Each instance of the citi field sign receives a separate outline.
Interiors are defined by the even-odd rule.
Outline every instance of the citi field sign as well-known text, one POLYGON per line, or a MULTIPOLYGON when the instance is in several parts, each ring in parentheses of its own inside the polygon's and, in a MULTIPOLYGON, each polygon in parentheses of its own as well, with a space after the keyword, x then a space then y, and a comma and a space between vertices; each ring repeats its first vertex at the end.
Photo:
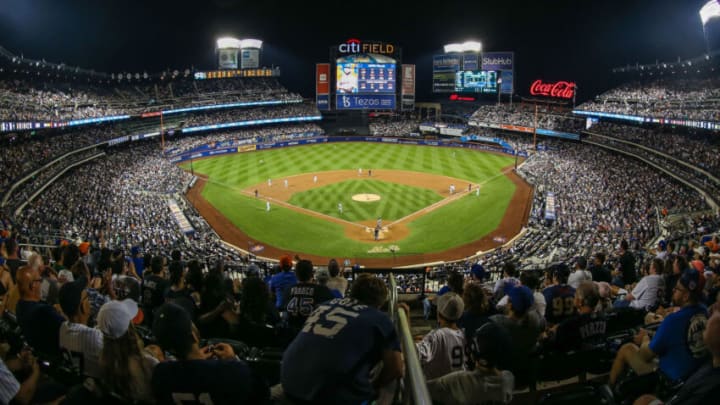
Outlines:
POLYGON ((349 38, 346 42, 339 45, 338 48, 338 52, 342 54, 347 54, 370 53, 390 55, 394 54, 395 50, 395 46, 393 44, 380 42, 364 41, 354 38, 349 38))

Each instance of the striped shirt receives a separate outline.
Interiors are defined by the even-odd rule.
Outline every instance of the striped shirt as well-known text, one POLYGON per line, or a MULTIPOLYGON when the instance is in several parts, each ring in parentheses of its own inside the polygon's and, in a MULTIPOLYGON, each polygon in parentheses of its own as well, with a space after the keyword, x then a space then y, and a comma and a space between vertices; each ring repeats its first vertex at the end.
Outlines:
POLYGON ((0 358, 0 403, 9 404, 18 393, 20 389, 20 384, 12 373, 7 367, 4 362, 0 358))
POLYGON ((416 345, 422 368, 427 380, 441 377, 451 372, 456 371, 464 370, 465 358, 465 337, 462 330, 443 327, 431 331, 419 342, 416 345))
POLYGON ((75 354, 81 354, 83 359, 82 366, 82 371, 84 375, 97 378, 101 377, 100 358, 103 346, 103 334, 98 330, 81 324, 73 323, 66 321, 60 326, 59 337, 59 343, 61 348, 69 351, 73 354, 73 359, 77 358, 75 354))

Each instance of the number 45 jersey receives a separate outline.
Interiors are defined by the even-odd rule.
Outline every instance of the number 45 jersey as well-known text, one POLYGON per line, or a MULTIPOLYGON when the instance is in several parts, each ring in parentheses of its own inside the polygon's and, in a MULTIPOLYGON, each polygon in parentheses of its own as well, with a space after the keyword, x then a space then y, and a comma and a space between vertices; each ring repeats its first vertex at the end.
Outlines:
POLYGON ((310 402, 359 403, 374 396, 370 380, 370 371, 381 361, 383 352, 387 350, 400 351, 399 341, 394 326, 386 314, 375 308, 360 304, 357 300, 350 298, 332 300, 321 305, 309 316, 300 332, 285 351, 282 362, 281 381, 286 395, 291 398, 310 402))

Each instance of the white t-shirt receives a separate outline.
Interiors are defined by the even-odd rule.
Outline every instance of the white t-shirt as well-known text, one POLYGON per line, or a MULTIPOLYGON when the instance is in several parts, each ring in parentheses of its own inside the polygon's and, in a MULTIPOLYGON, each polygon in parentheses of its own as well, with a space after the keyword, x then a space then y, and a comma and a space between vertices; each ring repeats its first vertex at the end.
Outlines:
POLYGON ((576 270, 569 275, 568 279, 568 283, 572 288, 577 289, 582 281, 592 281, 592 273, 587 270, 576 270))
POLYGON ((661 295, 663 295, 665 286, 663 277, 660 275, 653 274, 645 276, 641 279, 632 291, 632 295, 635 299, 630 302, 630 307, 638 309, 643 309, 654 306, 659 300, 661 295))
POLYGON ((454 371, 464 370, 465 358, 465 337, 463 331, 444 327, 433 330, 424 337, 416 346, 422 368, 427 380, 441 377, 454 371))
POLYGON ((59 347, 75 353, 81 353, 83 358, 83 372, 86 376, 101 378, 100 359, 103 346, 103 334, 97 329, 91 328, 85 325, 65 321, 61 325, 59 331, 59 347))

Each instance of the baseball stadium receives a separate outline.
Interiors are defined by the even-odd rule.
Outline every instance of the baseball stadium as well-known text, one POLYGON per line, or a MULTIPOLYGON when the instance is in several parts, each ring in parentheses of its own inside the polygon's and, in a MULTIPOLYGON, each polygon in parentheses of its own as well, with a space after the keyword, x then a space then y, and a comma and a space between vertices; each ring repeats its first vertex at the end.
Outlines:
POLYGON ((116 2, 9 0, 0 10, 0 404, 442 404, 713 404, 720 390, 720 0, 698 0, 561 5, 525 1, 479 5, 451 0, 429 11, 417 4, 393 4, 381 13, 365 3, 340 21, 318 20, 338 5, 211 0, 201 7, 188 1, 159 0, 140 9, 116 2))

